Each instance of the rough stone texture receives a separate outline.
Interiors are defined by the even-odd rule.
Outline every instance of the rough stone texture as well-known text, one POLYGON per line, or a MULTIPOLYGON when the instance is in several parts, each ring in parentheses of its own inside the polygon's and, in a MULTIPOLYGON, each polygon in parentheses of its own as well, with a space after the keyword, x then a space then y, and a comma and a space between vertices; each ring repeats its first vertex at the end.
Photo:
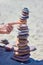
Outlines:
MULTIPOLYGON (((30 12, 30 15, 28 20, 28 25, 30 30, 29 30, 29 34, 31 35, 29 36, 29 43, 30 45, 34 45, 37 48, 37 50, 33 52, 31 52, 31 57, 35 59, 31 59, 31 63, 28 64, 31 65, 33 64, 33 65, 37 65, 38 64, 38 65, 43 65, 43 0, 0 0, 0 25, 1 23, 8 23, 8 22, 17 21, 19 19, 19 16, 21 12, 20 12, 24 7, 28 7, 30 12), (17 5, 16 5, 17 4, 17 5)), ((18 64, 19 65, 21 63, 17 62, 16 61, 14 62, 14 61, 10 60, 10 56, 12 56, 10 55, 11 54, 11 52, 8 53, 8 52, 2 52, 5 53, 5 55, 3 54, 1 52, 2 56, 0 57, 0 65, 14 65, 14 64, 17 65, 18 64), (4 61, 2 61, 2 57, 4 61), (5 62, 5 61, 7 61, 5 62), (5 59, 5 60, 4 60, 5 59)), ((17 26, 15 27, 14 25, 14 30, 12 31, 11 34, 8 35, 2 35, 0 34, 0 39, 2 39, 2 37, 5 38, 9 40, 9 42, 11 42, 12 43, 13 40, 13 44, 16 39, 16 35, 17 35, 17 29, 16 29, 17 26), (16 35, 15 35, 16 32, 16 35)), ((27 65, 28 63, 23 65, 27 65)))

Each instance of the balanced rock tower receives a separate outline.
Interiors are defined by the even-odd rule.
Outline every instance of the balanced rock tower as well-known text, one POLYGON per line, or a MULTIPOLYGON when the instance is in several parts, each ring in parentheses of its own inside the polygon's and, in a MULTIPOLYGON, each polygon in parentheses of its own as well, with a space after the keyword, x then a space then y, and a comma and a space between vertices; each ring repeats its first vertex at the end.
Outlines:
POLYGON ((22 11, 22 14, 20 18, 21 25, 20 23, 18 27, 18 31, 17 42, 15 43, 14 50, 14 57, 12 57, 16 60, 24 62, 25 61, 29 60, 30 54, 30 49, 28 45, 29 41, 28 42, 29 30, 27 24, 27 20, 29 17, 29 12, 28 8, 24 8, 22 11))

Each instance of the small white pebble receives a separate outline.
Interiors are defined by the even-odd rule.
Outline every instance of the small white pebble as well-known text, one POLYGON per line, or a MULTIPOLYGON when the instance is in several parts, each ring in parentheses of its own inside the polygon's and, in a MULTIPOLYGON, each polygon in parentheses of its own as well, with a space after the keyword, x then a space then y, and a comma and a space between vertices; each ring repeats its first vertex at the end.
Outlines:
POLYGON ((23 64, 25 63, 20 63, 23 64))

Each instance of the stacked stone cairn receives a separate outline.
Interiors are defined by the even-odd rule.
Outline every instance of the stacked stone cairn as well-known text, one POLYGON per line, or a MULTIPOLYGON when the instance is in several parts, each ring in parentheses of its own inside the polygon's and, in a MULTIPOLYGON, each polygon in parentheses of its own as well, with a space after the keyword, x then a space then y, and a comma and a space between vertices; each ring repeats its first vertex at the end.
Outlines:
POLYGON ((29 31, 27 24, 27 20, 29 17, 29 12, 28 8, 24 8, 22 11, 22 15, 20 19, 20 21, 23 23, 19 25, 18 30, 18 36, 17 37, 18 39, 15 45, 14 50, 14 57, 12 57, 16 60, 24 62, 25 61, 29 60, 30 54, 30 49, 28 45, 29 41, 28 40, 29 33, 28 35, 29 31))

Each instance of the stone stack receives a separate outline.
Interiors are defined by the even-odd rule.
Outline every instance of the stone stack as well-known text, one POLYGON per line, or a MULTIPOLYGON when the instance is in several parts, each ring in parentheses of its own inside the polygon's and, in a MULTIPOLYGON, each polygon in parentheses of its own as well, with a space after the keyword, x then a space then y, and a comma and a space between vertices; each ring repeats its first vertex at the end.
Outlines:
POLYGON ((17 35, 18 40, 16 44, 15 43, 14 52, 14 57, 12 57, 16 60, 21 61, 23 62, 28 60, 30 55, 30 49, 28 45, 28 41, 29 42, 27 38, 28 38, 29 34, 28 35, 29 31, 27 24, 27 20, 29 16, 27 15, 29 15, 29 11, 28 8, 24 8, 22 11, 22 15, 20 19, 21 21, 22 19, 22 24, 19 25, 18 30, 18 37, 17 35), (23 24, 23 22, 24 22, 24 23, 23 24))

